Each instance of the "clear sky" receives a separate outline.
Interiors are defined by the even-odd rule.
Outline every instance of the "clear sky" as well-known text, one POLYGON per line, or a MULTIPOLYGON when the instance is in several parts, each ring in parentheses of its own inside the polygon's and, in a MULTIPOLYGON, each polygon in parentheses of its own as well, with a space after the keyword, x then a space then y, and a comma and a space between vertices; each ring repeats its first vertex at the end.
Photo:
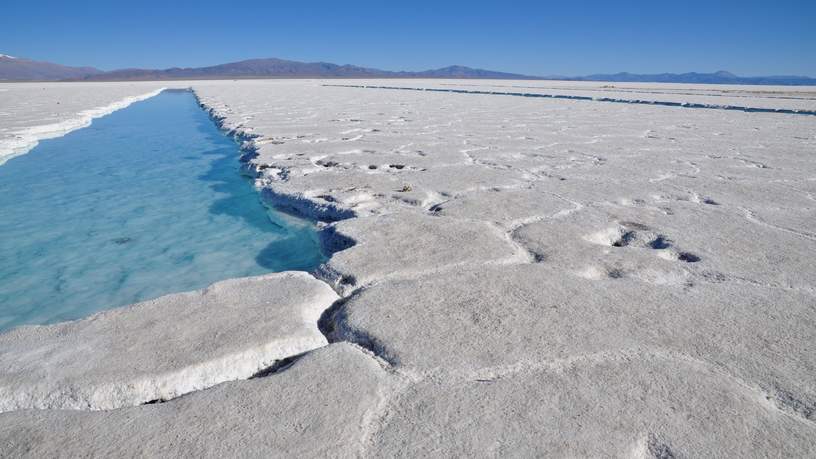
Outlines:
POLYGON ((699 0, 513 1, 422 1, 400 0, 360 1, 257 1, 253 2, 148 0, 116 1, 73 1, 3 0, 0 9, 0 53, 72 65, 91 65, 106 70, 125 67, 164 68, 174 66, 201 66, 259 57, 354 64, 391 70, 421 70, 454 64, 535 75, 578 75, 624 71, 643 73, 727 70, 742 75, 794 74, 816 76, 816 0, 699 0))

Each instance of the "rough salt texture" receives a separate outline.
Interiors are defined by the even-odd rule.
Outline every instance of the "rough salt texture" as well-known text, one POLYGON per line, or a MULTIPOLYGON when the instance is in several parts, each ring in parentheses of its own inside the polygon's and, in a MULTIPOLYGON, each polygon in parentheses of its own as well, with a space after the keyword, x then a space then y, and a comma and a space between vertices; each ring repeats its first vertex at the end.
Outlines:
POLYGON ((318 330, 316 323, 322 312, 337 299, 336 294, 325 284, 302 272, 287 272, 218 282, 201 291, 169 295, 135 305, 106 311, 82 320, 47 326, 25 326, 0 335, 0 411, 34 408, 43 409, 109 409, 168 399, 226 381, 247 378, 280 360, 326 345, 326 340, 318 330))
POLYGON ((766 400, 763 394, 704 362, 682 356, 656 354, 644 355, 607 352, 555 361, 538 360, 537 365, 524 368, 494 367, 441 384, 431 380, 423 381, 405 390, 375 423, 372 436, 379 439, 369 453, 371 457, 411 457, 424 456, 447 457, 624 457, 647 458, 700 457, 759 457, 763 456, 808 457, 816 445, 812 424, 780 411, 766 400))
POLYGON ((406 213, 354 219, 340 222, 323 230, 329 246, 335 240, 350 244, 356 241, 353 246, 335 254, 320 270, 321 276, 341 291, 346 293, 375 281, 379 281, 390 278, 409 277, 442 270, 457 266, 495 262, 507 264, 526 260, 528 254, 517 246, 499 229, 482 222, 406 213), (415 238, 415 234, 423 234, 421 239, 415 238))
POLYGON ((245 173, 255 177, 266 203, 331 222, 320 233, 326 248, 336 252, 317 274, 345 297, 323 314, 318 324, 330 341, 352 341, 378 357, 355 350, 354 361, 373 369, 321 363, 337 344, 308 355, 292 368, 267 379, 285 409, 272 412, 264 424, 220 422, 240 416, 260 396, 256 380, 226 384, 159 405, 125 408, 112 413, 16 412, 0 416, 2 442, 33 454, 137 451, 174 453, 180 444, 196 452, 220 451, 220 442, 246 454, 270 454, 265 445, 308 456, 631 456, 638 457, 757 456, 808 457, 816 447, 816 359, 812 350, 816 337, 816 271, 810 261, 816 251, 816 133, 816 116, 509 96, 324 86, 339 84, 461 88, 537 86, 531 90, 670 101, 792 110, 813 109, 814 88, 788 88, 634 84, 454 81, 314 81, 194 82, 193 87, 203 106, 247 147, 245 173), (290 435, 260 435, 280 425, 302 426, 290 435), (182 407, 165 437, 163 411, 182 407), (117 432, 104 449, 95 449, 107 432, 117 432), (212 397, 231 401, 211 409, 212 397))
POLYGON ((360 439, 366 435, 373 410, 381 401, 388 384, 385 370, 366 352, 350 344, 336 344, 318 350, 302 358, 283 373, 245 381, 230 382, 168 402, 102 412, 28 410, 0 414, 0 449, 5 457, 133 457, 329 457, 352 456, 361 449, 360 439))
POLYGON ((626 353, 646 360, 653 353, 666 353, 702 360, 725 370, 734 379, 745 381, 787 411, 813 423, 816 392, 811 376, 816 369, 816 359, 809 350, 815 337, 811 295, 739 284, 659 285, 623 278, 585 279, 579 276, 561 276, 562 270, 544 263, 511 267, 488 267, 412 280, 385 282, 354 296, 334 313, 333 337, 364 343, 375 342, 379 353, 390 362, 412 374, 455 375, 502 366, 534 367, 540 362, 603 353, 626 353))

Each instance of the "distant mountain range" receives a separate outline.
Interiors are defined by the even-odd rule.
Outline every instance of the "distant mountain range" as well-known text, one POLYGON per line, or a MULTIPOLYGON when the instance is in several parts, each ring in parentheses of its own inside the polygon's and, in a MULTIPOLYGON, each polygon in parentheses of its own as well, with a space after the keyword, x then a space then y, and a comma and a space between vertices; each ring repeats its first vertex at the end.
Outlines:
POLYGON ((694 72, 678 74, 669 73, 653 74, 634 74, 625 72, 613 74, 599 74, 570 79, 586 81, 631 82, 685 83, 714 84, 741 84, 764 85, 816 85, 816 78, 801 76, 775 76, 741 77, 726 71, 719 71, 714 73, 698 73, 694 72))
POLYGON ((0 80, 58 80, 74 78, 81 78, 102 73, 102 71, 92 67, 72 67, 46 62, 36 61, 0 54, 0 80))
POLYGON ((816 85, 816 79, 802 76, 739 77, 723 70, 715 73, 651 74, 633 74, 629 73, 601 74, 578 77, 564 77, 558 76, 544 77, 532 76, 472 68, 458 65, 416 72, 402 71, 391 71, 355 66, 321 62, 309 63, 272 58, 247 60, 206 67, 157 69, 125 69, 104 71, 91 67, 72 67, 46 62, 37 61, 0 54, 0 80, 15 81, 121 81, 199 79, 280 78, 447 78, 593 81, 734 84, 789 85, 816 85))
POLYGON ((56 64, 0 55, 0 80, 28 81, 41 80, 124 81, 147 80, 265 78, 467 78, 500 79, 537 79, 530 76, 458 66, 416 72, 388 71, 351 65, 341 65, 323 62, 308 63, 272 58, 247 60, 213 66, 193 68, 139 69, 134 68, 104 71, 90 67, 67 67, 56 64))
POLYGON ((85 80, 144 80, 201 79, 232 78, 405 78, 411 77, 420 78, 438 78, 442 77, 461 78, 529 79, 535 77, 456 66, 418 72, 395 72, 349 65, 341 65, 323 62, 307 63, 271 58, 255 59, 206 67, 192 68, 174 68, 159 70, 129 69, 116 70, 99 74, 88 75, 85 80))

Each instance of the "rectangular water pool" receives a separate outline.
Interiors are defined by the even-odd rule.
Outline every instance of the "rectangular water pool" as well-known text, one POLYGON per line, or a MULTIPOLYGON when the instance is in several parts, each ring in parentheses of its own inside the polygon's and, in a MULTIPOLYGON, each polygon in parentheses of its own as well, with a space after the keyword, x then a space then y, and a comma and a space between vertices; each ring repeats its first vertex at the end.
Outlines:
POLYGON ((239 174, 239 145, 219 131, 189 91, 169 91, 94 121, 92 125, 56 139, 43 141, 28 153, 10 160, 0 169, 0 331, 24 324, 44 324, 84 317, 100 310, 154 298, 165 294, 202 288, 218 280, 286 270, 312 270, 323 261, 313 223, 264 208, 251 182, 239 174))

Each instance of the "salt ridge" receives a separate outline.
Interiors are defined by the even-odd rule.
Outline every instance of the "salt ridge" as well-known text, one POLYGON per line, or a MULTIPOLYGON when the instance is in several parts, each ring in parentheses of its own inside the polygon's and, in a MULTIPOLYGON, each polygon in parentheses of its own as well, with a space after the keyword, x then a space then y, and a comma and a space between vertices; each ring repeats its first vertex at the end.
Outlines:
POLYGON ((76 117, 56 123, 29 127, 12 133, 12 138, 0 139, 0 165, 13 158, 26 153, 38 145, 39 141, 63 136, 75 130, 90 126, 93 120, 129 106, 134 103, 156 96, 167 88, 163 87, 141 95, 127 97, 105 106, 84 110, 76 114, 76 117))

